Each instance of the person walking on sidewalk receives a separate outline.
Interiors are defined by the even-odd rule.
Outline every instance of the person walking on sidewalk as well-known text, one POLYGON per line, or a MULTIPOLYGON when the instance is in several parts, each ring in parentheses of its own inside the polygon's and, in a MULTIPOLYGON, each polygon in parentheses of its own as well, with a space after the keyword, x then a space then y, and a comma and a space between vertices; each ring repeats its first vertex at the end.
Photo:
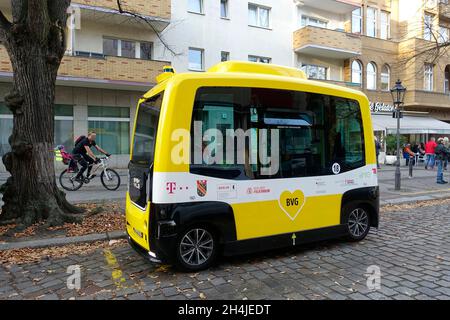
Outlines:
POLYGON ((438 170, 437 171, 437 183, 440 184, 447 184, 448 182, 444 180, 443 171, 444 161, 448 158, 450 154, 450 150, 445 147, 443 138, 439 138, 438 141, 437 146, 435 150, 436 162, 438 170))
POLYGON ((375 144, 376 158, 377 168, 379 169, 381 168, 379 162, 379 158, 381 147, 381 145, 376 136, 375 138, 375 144))
MULTIPOLYGON (((444 137, 443 142, 444 146, 448 149, 450 148, 450 141, 448 137, 444 137)), ((448 162, 448 158, 446 158, 444 162, 444 167, 443 165, 444 170, 447 170, 448 162)))
POLYGON ((428 167, 431 167, 431 169, 434 169, 435 163, 435 150, 437 146, 436 141, 435 143, 435 138, 432 138, 426 143, 425 148, 426 160, 425 165, 425 169, 428 169, 428 167))
POLYGON ((415 157, 416 154, 411 150, 411 145, 409 142, 405 147, 403 151, 404 152, 404 156, 406 160, 406 166, 409 166, 410 162, 414 165, 415 157))

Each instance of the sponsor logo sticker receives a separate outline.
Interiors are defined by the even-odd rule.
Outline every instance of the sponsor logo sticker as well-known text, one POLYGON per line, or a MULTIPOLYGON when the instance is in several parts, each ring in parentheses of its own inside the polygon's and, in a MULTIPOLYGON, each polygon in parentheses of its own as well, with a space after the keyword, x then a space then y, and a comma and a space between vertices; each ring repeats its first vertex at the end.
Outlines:
POLYGON ((197 192, 198 196, 203 197, 205 197, 207 193, 207 180, 197 180, 197 192))
POLYGON ((237 198, 237 188, 236 184, 222 184, 217 186, 217 195, 219 200, 233 199, 237 198))
POLYGON ((177 185, 176 182, 167 182, 166 185, 166 190, 167 190, 169 194, 174 194, 177 185))
POLYGON ((247 188, 246 194, 247 193, 248 195, 255 194, 266 194, 271 192, 271 189, 267 187, 263 186, 260 186, 256 187, 251 187, 247 188))

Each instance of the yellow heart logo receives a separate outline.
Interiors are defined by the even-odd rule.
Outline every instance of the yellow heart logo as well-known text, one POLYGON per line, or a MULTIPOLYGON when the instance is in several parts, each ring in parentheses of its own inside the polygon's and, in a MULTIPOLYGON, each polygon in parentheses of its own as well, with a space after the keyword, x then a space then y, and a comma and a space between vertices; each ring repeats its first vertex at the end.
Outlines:
POLYGON ((305 203, 306 198, 303 192, 299 190, 292 192, 288 191, 284 191, 281 195, 279 199, 279 204, 282 210, 286 213, 289 218, 293 221, 295 220, 302 209, 305 203))

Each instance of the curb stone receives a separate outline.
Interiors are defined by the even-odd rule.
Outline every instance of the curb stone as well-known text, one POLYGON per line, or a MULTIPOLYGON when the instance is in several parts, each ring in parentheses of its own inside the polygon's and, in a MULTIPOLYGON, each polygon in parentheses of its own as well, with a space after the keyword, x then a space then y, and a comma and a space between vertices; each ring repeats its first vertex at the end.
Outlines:
POLYGON ((87 243, 99 241, 107 241, 112 240, 125 239, 126 235, 124 231, 114 231, 101 234, 93 234, 81 236, 71 237, 51 238, 38 240, 17 242, 9 243, 0 243, 0 251, 28 248, 44 248, 56 246, 62 246, 72 244, 83 243, 87 243))

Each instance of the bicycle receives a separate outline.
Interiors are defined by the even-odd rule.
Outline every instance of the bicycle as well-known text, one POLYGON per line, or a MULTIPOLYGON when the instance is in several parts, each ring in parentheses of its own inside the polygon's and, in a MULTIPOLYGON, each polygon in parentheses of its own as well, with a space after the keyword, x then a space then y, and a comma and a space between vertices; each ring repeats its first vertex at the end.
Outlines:
MULTIPOLYGON (((120 186, 121 180, 119 174, 115 170, 108 168, 108 163, 109 157, 104 157, 99 159, 99 164, 91 174, 89 177, 82 176, 81 181, 75 179, 79 171, 77 161, 75 166, 76 170, 70 170, 70 167, 62 172, 59 177, 59 181, 62 188, 68 191, 76 191, 80 189, 83 185, 88 184, 98 175, 94 174, 101 168, 100 180, 105 188, 110 191, 116 191, 120 186)), ((91 164, 90 167, 94 167, 94 164, 91 164)))

